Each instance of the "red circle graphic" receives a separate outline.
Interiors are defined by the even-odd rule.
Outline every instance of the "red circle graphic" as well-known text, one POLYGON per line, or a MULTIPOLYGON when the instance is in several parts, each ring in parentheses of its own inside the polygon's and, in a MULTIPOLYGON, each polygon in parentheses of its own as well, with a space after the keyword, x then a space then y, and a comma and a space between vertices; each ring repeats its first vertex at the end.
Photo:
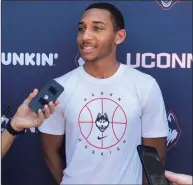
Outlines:
POLYGON ((78 123, 79 123, 80 131, 84 139, 92 146, 99 149, 107 149, 112 147, 119 143, 123 137, 125 133, 127 125, 127 118, 125 112, 121 106, 121 105, 114 101, 114 100, 107 98, 97 98, 90 101, 84 105, 79 114, 78 123), (104 105, 110 103, 114 106, 112 111, 111 120, 110 118, 108 127, 111 127, 108 129, 113 129, 110 131, 114 134, 111 134, 111 138, 114 138, 111 143, 106 144, 106 146, 104 146, 104 139, 106 136, 103 137, 103 132, 101 132, 102 136, 100 139, 100 146, 97 146, 97 145, 93 140, 89 139, 93 130, 95 124, 96 116, 97 115, 94 116, 92 111, 91 108, 92 107, 94 102, 100 103, 101 107, 100 106, 100 111, 103 115, 104 111, 104 105), (122 121, 119 121, 115 120, 115 118, 117 115, 121 115, 122 121), (87 128, 87 132, 84 131, 83 127, 86 123, 87 128), (116 132, 116 128, 120 127, 121 125, 121 129, 117 131, 116 132), (82 117, 85 117, 89 120, 82 120, 82 117), (86 113, 86 117, 85 115, 86 113))

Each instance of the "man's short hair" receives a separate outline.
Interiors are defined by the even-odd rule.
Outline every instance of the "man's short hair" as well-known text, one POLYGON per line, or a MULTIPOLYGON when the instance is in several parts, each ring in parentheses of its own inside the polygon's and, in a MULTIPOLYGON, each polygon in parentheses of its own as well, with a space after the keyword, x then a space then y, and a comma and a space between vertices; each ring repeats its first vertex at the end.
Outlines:
POLYGON ((111 15, 111 19, 113 24, 113 26, 115 30, 119 30, 124 29, 124 19, 122 14, 120 10, 113 5, 109 3, 105 3, 99 2, 101 3, 95 3, 88 6, 85 10, 86 11, 90 9, 97 8, 97 9, 101 9, 109 11, 111 15))

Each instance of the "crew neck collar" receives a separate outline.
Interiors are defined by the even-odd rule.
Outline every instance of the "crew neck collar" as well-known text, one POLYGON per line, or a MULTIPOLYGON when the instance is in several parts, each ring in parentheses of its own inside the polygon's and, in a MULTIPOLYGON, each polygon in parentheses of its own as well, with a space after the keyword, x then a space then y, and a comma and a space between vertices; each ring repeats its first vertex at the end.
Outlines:
POLYGON ((105 84, 110 83, 115 80, 120 76, 123 74, 125 68, 123 64, 120 63, 120 65, 118 69, 113 75, 109 77, 104 79, 96 78, 92 76, 85 71, 84 66, 80 66, 80 68, 79 66, 81 74, 88 80, 91 82, 99 84, 105 84))

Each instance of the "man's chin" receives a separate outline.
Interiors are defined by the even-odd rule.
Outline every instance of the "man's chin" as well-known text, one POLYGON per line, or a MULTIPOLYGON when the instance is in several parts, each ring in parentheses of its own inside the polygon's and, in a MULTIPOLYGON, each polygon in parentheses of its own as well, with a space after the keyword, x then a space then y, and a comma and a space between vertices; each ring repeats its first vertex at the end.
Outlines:
POLYGON ((95 57, 96 58, 92 57, 83 57, 84 61, 87 62, 93 62, 97 61, 97 58, 95 57))

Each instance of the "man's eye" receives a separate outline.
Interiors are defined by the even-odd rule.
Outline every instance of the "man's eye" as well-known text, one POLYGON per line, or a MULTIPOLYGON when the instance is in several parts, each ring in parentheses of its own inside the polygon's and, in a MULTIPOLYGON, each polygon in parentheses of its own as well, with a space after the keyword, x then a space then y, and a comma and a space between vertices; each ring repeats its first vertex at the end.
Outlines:
POLYGON ((93 27, 94 32, 95 31, 99 31, 104 29, 101 27, 93 27))
POLYGON ((84 28, 79 27, 78 30, 80 32, 84 31, 84 28))

